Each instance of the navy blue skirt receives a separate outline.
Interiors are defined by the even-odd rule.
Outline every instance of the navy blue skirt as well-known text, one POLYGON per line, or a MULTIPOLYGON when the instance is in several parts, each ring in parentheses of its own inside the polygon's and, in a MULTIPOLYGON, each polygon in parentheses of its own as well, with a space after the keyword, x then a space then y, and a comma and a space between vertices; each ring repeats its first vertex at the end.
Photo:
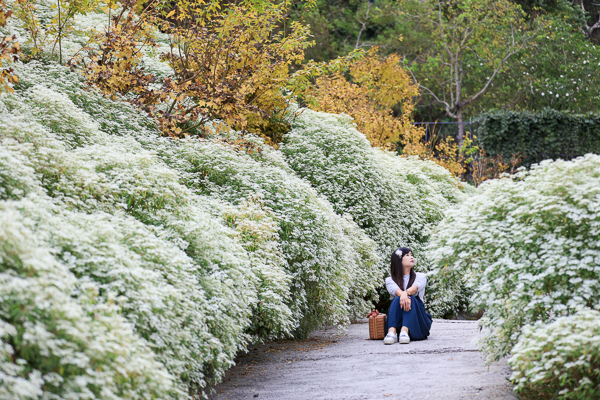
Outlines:
POLYGON ((387 332, 390 327, 396 327, 398 334, 402 326, 406 326, 409 330, 409 335, 412 340, 425 340, 429 335, 432 323, 432 316, 426 312, 423 301, 418 296, 409 296, 411 299, 411 308, 408 312, 403 310, 400 306, 400 299, 397 295, 391 303, 387 318, 385 330, 387 332))

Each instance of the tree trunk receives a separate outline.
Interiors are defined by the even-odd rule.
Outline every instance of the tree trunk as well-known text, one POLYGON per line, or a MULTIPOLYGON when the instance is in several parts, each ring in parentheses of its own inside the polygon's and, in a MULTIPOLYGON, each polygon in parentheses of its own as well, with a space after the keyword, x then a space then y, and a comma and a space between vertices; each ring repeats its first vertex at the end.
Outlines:
POLYGON ((464 139, 464 125, 463 118, 462 109, 459 105, 457 108, 456 116, 457 114, 458 128, 458 132, 457 141, 460 149, 462 147, 464 139))

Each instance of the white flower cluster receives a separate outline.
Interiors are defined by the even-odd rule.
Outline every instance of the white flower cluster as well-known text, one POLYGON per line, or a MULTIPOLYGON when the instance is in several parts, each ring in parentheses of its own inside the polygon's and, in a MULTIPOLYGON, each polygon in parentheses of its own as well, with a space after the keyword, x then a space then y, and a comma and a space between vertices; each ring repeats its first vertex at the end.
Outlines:
POLYGON ((152 122, 127 103, 109 100, 82 85, 80 78, 62 66, 32 62, 15 65, 20 81, 14 93, 0 96, 0 216, 7 221, 0 226, 1 247, 0 254, 1 375, 0 394, 8 398, 75 397, 84 392, 88 398, 186 398, 220 379, 238 352, 249 342, 303 335, 324 324, 344 325, 351 318, 363 315, 371 306, 381 281, 375 243, 347 216, 340 216, 307 182, 295 175, 279 152, 252 138, 264 151, 252 155, 218 140, 172 140, 160 137, 152 122))
MULTIPOLYGON (((151 345, 134 332, 131 323, 120 314, 119 300, 112 294, 101 300, 100 285, 84 280, 77 280, 67 265, 57 258, 55 248, 48 243, 48 234, 37 232, 36 222, 28 216, 37 212, 40 207, 53 206, 44 200, 31 195, 18 201, 1 201, 0 206, 0 257, 2 268, 0 275, 0 338, 0 397, 7 399, 64 398, 98 398, 115 399, 122 398, 143 399, 150 395, 160 398, 177 397, 178 393, 173 384, 173 377, 156 358, 151 345), (33 365, 27 359, 36 360, 33 365)), ((56 211, 49 209, 45 213, 56 211)))
POLYGON ((369 309, 371 302, 363 299, 375 296, 375 286, 381 278, 376 266, 378 260, 374 244, 351 220, 337 215, 327 201, 319 196, 309 183, 295 175, 276 151, 268 148, 261 140, 255 139, 261 147, 261 153, 251 154, 226 144, 221 140, 216 139, 207 141, 187 140, 178 140, 177 157, 172 159, 181 173, 184 181, 198 193, 210 195, 232 204, 237 205, 249 198, 259 202, 279 225, 278 233, 288 272, 292 277, 290 304, 294 317, 300 322, 296 334, 301 336, 324 324, 344 325, 350 316, 362 315, 369 309))
MULTIPOLYGON (((459 188, 459 183, 447 170, 435 163, 414 158, 405 158, 371 147, 365 135, 356 130, 349 116, 321 113, 303 109, 301 113, 294 121, 292 129, 285 137, 281 150, 290 166, 298 175, 309 181, 318 192, 329 200, 338 214, 347 214, 377 243, 380 260, 378 267, 384 276, 390 276, 390 256, 395 249, 402 246, 410 246, 419 261, 415 269, 426 272, 429 266, 422 250, 428 240, 431 229, 442 217, 444 210, 453 204, 463 200, 465 196, 459 188)), ((428 290, 427 306, 434 315, 442 316, 446 307, 440 302, 442 298, 433 281, 428 290)))
POLYGON ((513 356, 508 360, 513 370, 511 379, 516 385, 515 390, 526 398, 544 399, 549 398, 588 400, 600 397, 600 312, 593 310, 586 310, 567 317, 561 317, 546 326, 540 323, 530 326, 526 326, 519 340, 513 349, 513 356))
MULTIPOLYGON (((447 216, 438 226, 430 244, 429 255, 436 264, 437 272, 448 280, 450 288, 459 288, 465 285, 475 291, 471 299, 473 306, 486 309, 484 316, 480 321, 485 333, 482 344, 490 359, 497 359, 514 351, 524 355, 528 350, 523 343, 533 343, 534 339, 527 339, 513 351, 524 326, 541 321, 547 323, 582 310, 600 308, 600 156, 589 154, 571 161, 545 161, 512 177, 487 182, 480 186, 478 193, 456 208, 448 212, 447 216)), ((573 335, 570 339, 575 348, 583 336, 573 335)), ((542 367, 551 371, 552 365, 541 363, 542 367)), ((595 380, 596 388, 600 381, 595 380)))
POLYGON ((289 283, 273 221, 255 205, 232 209, 195 194, 179 182, 179 173, 134 139, 131 131, 160 139, 156 132, 140 124, 139 113, 125 104, 107 101, 97 94, 83 90, 77 76, 60 67, 31 64, 17 66, 21 83, 14 94, 0 97, 0 202, 2 218, 13 218, 0 226, 4 251, 0 258, 3 267, 0 280, 3 354, 0 370, 16 383, 0 384, 10 397, 18 395, 27 381, 32 393, 55 394, 67 399, 80 392, 89 392, 88 398, 115 398, 117 392, 128 398, 184 398, 220 378, 247 341, 289 336, 296 325, 287 306, 289 283), (84 111, 92 108, 119 127, 119 137, 99 128, 104 119, 95 119, 84 111), (233 229, 226 227, 225 216, 234 216, 233 229), (251 238, 242 239, 249 231, 251 238))

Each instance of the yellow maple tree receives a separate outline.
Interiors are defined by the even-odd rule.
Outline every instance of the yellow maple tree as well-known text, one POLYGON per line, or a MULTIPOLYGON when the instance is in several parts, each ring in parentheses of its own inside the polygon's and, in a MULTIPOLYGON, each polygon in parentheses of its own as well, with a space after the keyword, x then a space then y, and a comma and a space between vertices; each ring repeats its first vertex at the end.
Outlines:
POLYGON ((122 3, 129 12, 116 15, 110 28, 96 39, 97 46, 90 46, 85 58, 93 61, 87 65, 87 78, 107 94, 128 94, 131 101, 145 110, 158 121, 163 134, 174 137, 183 137, 190 134, 205 135, 209 126, 213 128, 219 124, 206 124, 210 121, 222 121, 229 127, 243 131, 250 129, 266 137, 268 142, 276 144, 283 131, 276 125, 285 117, 292 93, 284 89, 289 79, 291 65, 303 61, 305 49, 311 45, 308 27, 294 21, 284 33, 279 27, 287 18, 284 4, 267 3, 258 5, 248 3, 234 4, 205 3, 199 0, 181 0, 170 2, 145 3, 143 10, 137 10, 136 0, 126 0, 122 3), (171 48, 160 56, 172 68, 172 74, 160 79, 150 74, 143 67, 142 50, 154 44, 152 31, 157 29, 167 35, 171 48))
POLYGON ((410 119, 414 106, 413 100, 418 94, 418 89, 410 77, 400 64, 400 56, 393 54, 385 58, 379 57, 379 48, 372 48, 364 57, 357 59, 351 63, 346 71, 336 71, 331 74, 317 77, 312 85, 307 86, 303 94, 305 100, 311 109, 335 113, 344 113, 353 117, 359 130, 365 134, 373 146, 391 148, 409 132, 415 129, 410 123, 410 119), (393 107, 400 108, 399 115, 395 115, 393 107))
POLYGON ((343 62, 339 61, 340 68, 334 69, 314 78, 312 84, 305 84, 301 93, 308 106, 314 110, 335 113, 345 113, 353 118, 359 131, 365 134, 372 146, 395 150, 400 147, 402 155, 416 155, 423 159, 432 160, 443 166, 458 177, 466 172, 466 164, 470 163, 471 142, 467 141, 461 149, 451 137, 435 142, 424 142, 425 130, 411 123, 416 98, 419 94, 417 86, 412 78, 403 67, 400 58, 396 53, 383 58, 379 54, 379 49, 373 48, 361 57, 354 55, 343 62))

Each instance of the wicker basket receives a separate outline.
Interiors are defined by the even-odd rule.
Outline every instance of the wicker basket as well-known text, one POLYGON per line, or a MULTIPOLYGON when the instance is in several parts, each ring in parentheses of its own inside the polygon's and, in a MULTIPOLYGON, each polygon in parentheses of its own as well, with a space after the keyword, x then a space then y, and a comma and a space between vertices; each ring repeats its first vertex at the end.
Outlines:
POLYGON ((386 314, 380 314, 376 316, 369 318, 369 334, 371 340, 380 340, 384 339, 385 335, 386 314))

